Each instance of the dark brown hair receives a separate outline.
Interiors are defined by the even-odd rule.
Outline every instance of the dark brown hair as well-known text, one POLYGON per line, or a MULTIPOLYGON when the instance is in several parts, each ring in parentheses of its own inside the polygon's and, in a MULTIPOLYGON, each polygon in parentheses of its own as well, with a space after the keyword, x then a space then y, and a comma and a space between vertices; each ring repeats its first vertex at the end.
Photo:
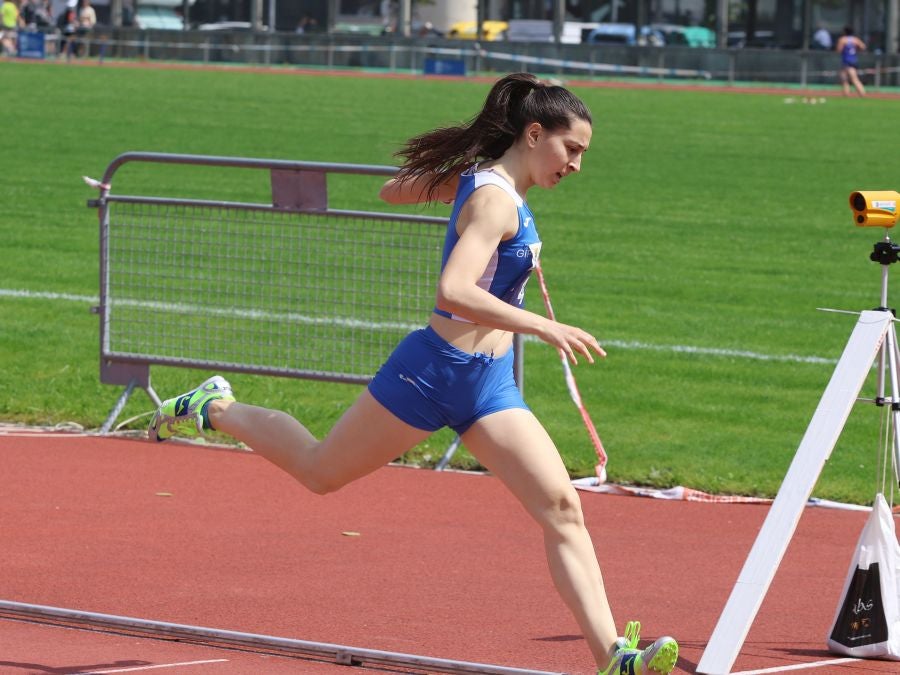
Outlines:
POLYGON ((467 123, 457 126, 439 128, 411 138, 395 155, 404 159, 398 175, 400 179, 431 175, 427 183, 427 198, 431 198, 438 187, 450 177, 478 161, 500 158, 530 124, 536 122, 549 131, 570 127, 573 119, 580 119, 592 124, 591 114, 582 101, 564 87, 542 83, 535 76, 528 73, 515 73, 506 76, 495 83, 488 95, 481 111, 467 123))

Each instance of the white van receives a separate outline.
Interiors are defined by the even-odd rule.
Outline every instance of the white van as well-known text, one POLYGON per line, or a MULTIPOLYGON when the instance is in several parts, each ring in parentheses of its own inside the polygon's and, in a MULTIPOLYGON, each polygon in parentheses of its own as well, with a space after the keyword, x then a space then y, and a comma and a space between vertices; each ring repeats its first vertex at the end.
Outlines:
MULTIPOLYGON (((510 41, 527 42, 554 42, 554 25, 552 21, 546 20, 509 20, 505 38, 510 41)), ((563 29, 560 41, 565 44, 580 44, 586 42, 589 34, 597 27, 602 25, 598 23, 566 21, 563 25, 563 29)))

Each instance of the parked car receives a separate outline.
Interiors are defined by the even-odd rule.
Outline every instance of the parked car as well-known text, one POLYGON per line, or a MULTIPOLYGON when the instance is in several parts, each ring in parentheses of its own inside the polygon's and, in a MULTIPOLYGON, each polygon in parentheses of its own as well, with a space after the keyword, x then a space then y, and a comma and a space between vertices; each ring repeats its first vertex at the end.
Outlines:
POLYGON ((651 24, 651 28, 661 33, 665 40, 666 46, 682 46, 712 48, 716 46, 716 37, 714 31, 701 26, 686 26, 671 24, 651 24))
MULTIPOLYGON (((197 30, 204 31, 246 32, 252 30, 252 25, 250 22, 236 21, 221 21, 223 22, 204 23, 197 26, 197 30)), ((266 30, 265 25, 261 29, 266 30)))
POLYGON ((334 33, 349 33, 375 36, 379 36, 389 32, 380 18, 376 17, 371 19, 364 17, 348 17, 348 20, 340 20, 335 23, 334 33))
POLYGON ((589 33, 586 42, 590 44, 631 45, 641 45, 662 46, 666 43, 663 34, 647 25, 639 31, 634 24, 624 23, 601 23, 589 33))
MULTIPOLYGON (((133 25, 139 29, 148 30, 184 30, 184 24, 182 12, 185 0, 135 0, 134 5, 133 25)), ((189 6, 193 6, 197 0, 188 0, 189 6)), ((95 4, 101 3, 95 0, 95 4)), ((102 4, 110 4, 106 2, 102 4)))
POLYGON ((510 41, 519 42, 552 42, 554 38, 553 25, 552 21, 532 19, 511 19, 509 23, 505 38, 510 41))
POLYGON ((688 41, 689 46, 694 47, 715 48, 717 44, 716 32, 706 27, 698 26, 685 26, 684 33, 688 41))
MULTIPOLYGON (((506 32, 506 39, 515 42, 555 42, 555 29, 554 22, 549 20, 513 19, 508 22, 509 26, 506 32)), ((588 22, 564 21, 559 41, 564 44, 578 44, 587 43, 591 32, 605 24, 598 22, 588 22)))
POLYGON ((133 25, 138 28, 144 30, 184 30, 184 23, 181 15, 176 12, 172 6, 152 5, 148 5, 140 4, 135 11, 133 25))
MULTIPOLYGON (((452 24, 446 36, 451 39, 477 39, 477 21, 464 21, 452 24)), ((509 25, 506 21, 498 21, 488 20, 483 22, 482 27, 483 39, 487 41, 503 40, 509 25)))
POLYGON ((747 39, 745 31, 732 31, 728 33, 727 40, 727 46, 732 47, 741 48, 745 47, 774 49, 778 47, 773 31, 767 30, 757 30, 751 39, 747 39))

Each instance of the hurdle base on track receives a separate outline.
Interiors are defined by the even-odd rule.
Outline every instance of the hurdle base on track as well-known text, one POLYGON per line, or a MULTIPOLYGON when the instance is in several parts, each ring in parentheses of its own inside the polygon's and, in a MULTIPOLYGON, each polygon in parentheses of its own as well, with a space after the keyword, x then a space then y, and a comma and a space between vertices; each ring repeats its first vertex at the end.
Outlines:
POLYGON ((430 673, 479 673, 485 675, 565 675, 564 673, 541 671, 353 647, 343 645, 308 641, 156 621, 47 606, 0 600, 0 619, 16 619, 99 631, 124 632, 149 638, 179 640, 253 652, 330 661, 340 665, 361 666, 365 664, 400 667, 430 673))

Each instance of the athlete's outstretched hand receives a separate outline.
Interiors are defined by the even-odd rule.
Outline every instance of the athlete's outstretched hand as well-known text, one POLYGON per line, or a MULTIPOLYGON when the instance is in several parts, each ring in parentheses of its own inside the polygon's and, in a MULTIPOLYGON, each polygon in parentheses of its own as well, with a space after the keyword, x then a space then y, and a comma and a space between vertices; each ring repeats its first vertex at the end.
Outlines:
POLYGON ((606 353, 602 348, 594 336, 580 328, 548 319, 538 337, 562 352, 573 365, 577 365, 576 352, 585 356, 590 363, 594 363, 594 353, 602 357, 606 357, 606 353))

